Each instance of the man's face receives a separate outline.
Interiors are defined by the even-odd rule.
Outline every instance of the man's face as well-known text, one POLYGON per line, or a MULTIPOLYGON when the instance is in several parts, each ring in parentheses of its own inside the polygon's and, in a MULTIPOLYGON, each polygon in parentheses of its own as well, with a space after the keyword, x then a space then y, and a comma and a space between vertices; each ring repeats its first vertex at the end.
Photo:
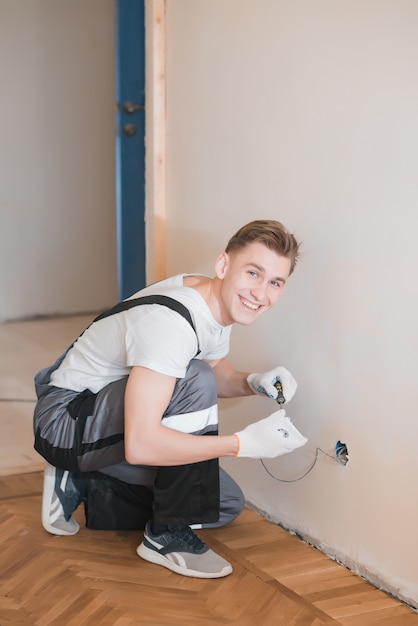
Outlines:
POLYGON ((215 265, 217 277, 221 280, 220 293, 220 315, 222 325, 228 325, 234 323, 249 325, 264 312, 273 306, 283 291, 291 268, 291 261, 271 250, 261 243, 254 242, 239 250, 221 254, 215 265))

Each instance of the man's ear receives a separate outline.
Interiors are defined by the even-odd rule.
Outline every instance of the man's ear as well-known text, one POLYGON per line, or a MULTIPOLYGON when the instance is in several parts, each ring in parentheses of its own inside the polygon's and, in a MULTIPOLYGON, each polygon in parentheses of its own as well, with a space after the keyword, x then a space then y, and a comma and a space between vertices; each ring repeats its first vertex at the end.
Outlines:
POLYGON ((223 279, 225 277, 229 264, 229 257, 227 253, 223 251, 222 255, 221 253, 215 263, 215 269, 216 275, 219 279, 223 279))

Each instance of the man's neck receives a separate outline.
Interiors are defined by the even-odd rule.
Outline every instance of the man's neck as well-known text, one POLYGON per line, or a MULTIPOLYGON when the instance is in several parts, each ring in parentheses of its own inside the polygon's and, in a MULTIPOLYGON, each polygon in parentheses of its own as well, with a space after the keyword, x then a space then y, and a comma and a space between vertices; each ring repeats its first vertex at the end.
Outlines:
POLYGON ((215 320, 221 325, 225 325, 222 320, 219 291, 218 278, 211 278, 203 276, 188 276, 183 279, 184 286, 190 287, 198 291, 205 301, 209 308, 215 320))

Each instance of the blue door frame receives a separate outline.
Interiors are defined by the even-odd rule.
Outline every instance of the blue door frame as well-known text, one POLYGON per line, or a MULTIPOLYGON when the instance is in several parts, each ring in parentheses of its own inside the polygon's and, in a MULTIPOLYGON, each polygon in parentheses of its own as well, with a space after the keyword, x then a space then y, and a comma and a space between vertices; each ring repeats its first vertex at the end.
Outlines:
POLYGON ((117 122, 118 130, 116 146, 117 229, 118 269, 118 280, 119 298, 124 299, 145 286, 145 114, 145 11, 144 0, 117 0, 117 109, 117 122))

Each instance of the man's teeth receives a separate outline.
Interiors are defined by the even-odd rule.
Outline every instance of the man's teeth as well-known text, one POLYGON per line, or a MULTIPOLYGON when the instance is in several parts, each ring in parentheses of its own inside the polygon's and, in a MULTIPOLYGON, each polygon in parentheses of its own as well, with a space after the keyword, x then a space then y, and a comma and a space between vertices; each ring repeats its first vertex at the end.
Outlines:
POLYGON ((253 310, 258 310, 259 306, 241 298, 242 303, 247 307, 253 310))

